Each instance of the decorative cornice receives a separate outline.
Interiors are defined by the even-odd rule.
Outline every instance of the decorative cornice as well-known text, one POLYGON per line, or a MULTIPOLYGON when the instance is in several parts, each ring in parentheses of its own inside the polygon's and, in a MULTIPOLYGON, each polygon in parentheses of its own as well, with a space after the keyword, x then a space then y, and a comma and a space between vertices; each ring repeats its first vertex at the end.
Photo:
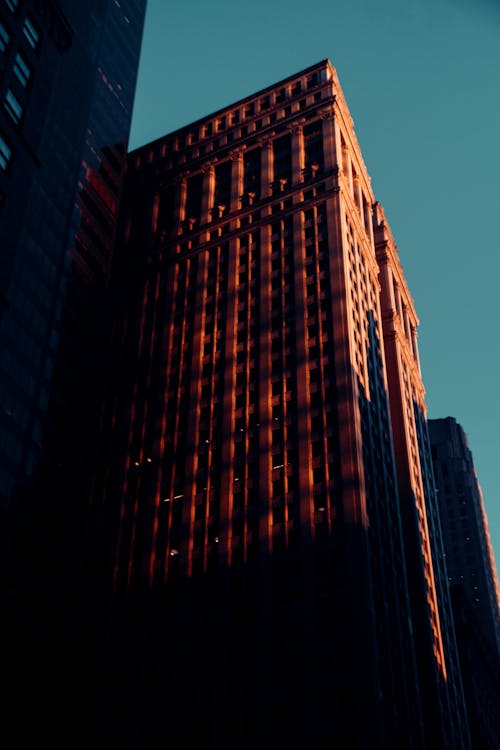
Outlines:
POLYGON ((261 137, 256 138, 256 142, 262 149, 266 148, 270 148, 272 146, 273 138, 275 134, 273 133, 268 135, 261 137))
POLYGON ((307 121, 305 117, 300 118, 300 119, 286 125, 286 130, 293 135, 295 135, 301 132, 303 128, 307 121))
POLYGON ((212 173, 215 169, 215 165, 218 160, 217 158, 213 158, 213 159, 205 163, 201 166, 201 170, 203 174, 208 174, 212 173))
POLYGON ((335 119, 335 110, 334 103, 333 103, 326 108, 318 110, 319 117, 320 115, 321 120, 335 119))
POLYGON ((242 159, 243 157, 244 152, 246 149, 246 145, 242 145, 229 151, 229 156, 232 161, 238 161, 242 159))

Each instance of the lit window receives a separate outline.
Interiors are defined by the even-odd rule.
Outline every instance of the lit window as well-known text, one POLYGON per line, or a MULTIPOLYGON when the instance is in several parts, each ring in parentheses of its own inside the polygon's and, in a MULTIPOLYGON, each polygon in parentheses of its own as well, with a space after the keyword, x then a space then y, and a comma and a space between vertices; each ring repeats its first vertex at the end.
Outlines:
POLYGON ((32 74, 32 70, 20 52, 19 51, 16 55, 13 69, 15 74, 23 87, 27 87, 32 74))
POLYGON ((17 9, 19 2, 19 0, 5 0, 5 2, 8 8, 13 12, 17 9))
POLYGON ((0 133, 0 169, 6 171, 10 163, 12 156, 12 151, 10 147, 0 133))
POLYGON ((28 17, 26 17, 24 23, 23 28, 23 32, 25 36, 32 48, 36 50, 39 46, 40 42, 40 34, 36 27, 34 22, 28 17))
POLYGON ((16 125, 20 122, 23 112, 22 106, 16 97, 10 89, 8 89, 5 98, 4 102, 4 106, 7 112, 10 116, 16 125))
POLYGON ((6 50, 8 46, 10 39, 10 35, 4 25, 0 21, 0 53, 6 50))

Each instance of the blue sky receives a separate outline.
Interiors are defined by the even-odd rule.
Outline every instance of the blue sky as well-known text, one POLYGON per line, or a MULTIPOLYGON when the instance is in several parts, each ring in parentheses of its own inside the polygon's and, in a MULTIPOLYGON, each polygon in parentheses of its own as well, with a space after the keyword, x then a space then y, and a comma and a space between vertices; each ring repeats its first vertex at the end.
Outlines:
POLYGON ((149 0, 130 145, 135 148, 328 57, 337 69, 377 199, 384 205, 420 319, 419 346, 430 417, 454 416, 466 430, 483 492, 496 558, 500 562, 500 309, 500 0, 303 0, 254 0, 245 3, 226 0, 149 0))

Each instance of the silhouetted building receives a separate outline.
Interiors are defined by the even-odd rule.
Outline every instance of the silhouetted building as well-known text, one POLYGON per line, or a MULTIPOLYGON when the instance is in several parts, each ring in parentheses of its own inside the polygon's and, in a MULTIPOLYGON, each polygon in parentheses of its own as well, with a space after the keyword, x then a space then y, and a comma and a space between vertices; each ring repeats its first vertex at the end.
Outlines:
POLYGON ((115 375, 108 406, 108 444, 102 480, 105 490, 96 492, 104 538, 115 534, 107 565, 113 577, 113 625, 109 642, 115 657, 115 679, 109 689, 112 731, 122 747, 317 748, 466 748, 468 736, 448 606, 441 605, 442 568, 432 559, 440 550, 431 543, 427 487, 433 470, 427 463, 423 392, 417 360, 415 329, 415 313, 392 312, 406 368, 387 374, 383 335, 390 340, 387 289, 380 296, 379 263, 390 267, 407 307, 409 296, 394 246, 384 261, 385 220, 375 201, 336 73, 326 60, 131 153, 122 212, 123 233, 116 279, 115 375), (391 385, 407 389, 396 397, 392 427, 388 395, 391 385), (408 592, 407 568, 420 579, 408 592), (411 432, 399 429, 405 419, 411 432))
POLYGON ((0 0, 0 516, 1 599, 8 635, 10 669, 6 674, 14 721, 20 744, 24 733, 50 737, 52 745, 63 735, 62 725, 87 709, 69 696, 82 682, 80 670, 86 662, 85 641, 94 616, 83 604, 88 586, 86 564, 89 500, 99 425, 101 382, 106 368, 107 292, 146 0, 0 0), (33 710, 31 724, 24 722, 26 704, 33 710), (53 717, 51 706, 57 706, 58 720, 53 717))
POLYGON ((461 585, 474 613, 474 618, 478 629, 500 659, 500 597, 497 573, 483 500, 467 438, 462 428, 452 417, 444 419, 434 419, 429 421, 435 482, 439 497, 438 505, 445 548, 447 569, 450 586, 461 585))
POLYGON ((452 585, 451 591, 457 640, 472 746, 476 750, 496 750, 500 745, 500 664, 478 625, 474 608, 467 596, 462 584, 452 585))
POLYGON ((429 420, 429 428, 435 480, 439 500, 438 505, 442 528, 448 578, 452 595, 457 636, 473 747, 491 750, 500 746, 500 599, 498 579, 483 500, 466 434, 454 418, 429 420))

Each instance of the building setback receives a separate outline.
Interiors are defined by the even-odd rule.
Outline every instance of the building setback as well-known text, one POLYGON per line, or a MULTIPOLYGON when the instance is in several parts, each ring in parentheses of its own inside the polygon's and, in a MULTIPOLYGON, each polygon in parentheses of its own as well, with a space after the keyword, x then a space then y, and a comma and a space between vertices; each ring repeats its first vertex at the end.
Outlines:
POLYGON ((335 69, 326 60, 131 153, 124 195, 115 292, 115 378, 110 389, 102 476, 96 492, 109 574, 113 578, 109 728, 125 747, 314 748, 464 748, 470 746, 447 601, 440 601, 443 572, 430 536, 431 520, 426 487, 425 409, 416 345, 416 319, 412 306, 400 341, 410 379, 411 432, 397 432, 408 404, 399 402, 390 422, 390 386, 406 375, 394 365, 389 379, 383 342, 391 339, 386 281, 390 270, 408 307, 410 298, 392 239, 386 258, 387 224, 375 200, 335 69), (407 571, 421 578, 409 588, 407 571))
POLYGON ((20 745, 45 736, 53 746, 73 744, 66 733, 71 726, 89 727, 90 713, 85 678, 94 648, 89 641, 96 612, 85 596, 96 584, 87 580, 95 565, 85 552, 88 546, 90 495, 99 426, 101 383, 105 369, 109 279, 146 0, 59 0, 0 0, 0 581, 7 649, 3 673, 10 697, 4 714, 11 719, 20 745), (86 695, 78 702, 73 697, 77 689, 86 695), (25 720, 26 705, 30 705, 30 723, 25 720))

